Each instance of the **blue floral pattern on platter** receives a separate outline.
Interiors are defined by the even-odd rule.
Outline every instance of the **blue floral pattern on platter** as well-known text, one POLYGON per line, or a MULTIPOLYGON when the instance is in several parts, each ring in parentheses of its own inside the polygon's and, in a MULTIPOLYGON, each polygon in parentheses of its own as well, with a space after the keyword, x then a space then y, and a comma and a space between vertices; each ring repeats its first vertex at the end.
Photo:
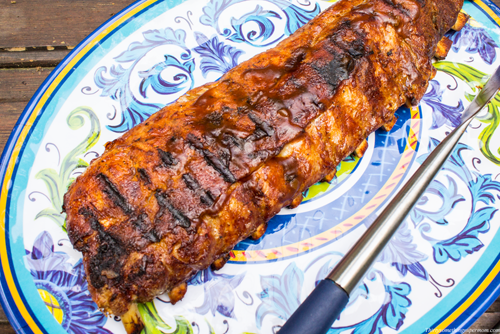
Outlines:
POLYGON ((433 123, 431 129, 436 129, 442 127, 443 125, 447 125, 453 128, 457 127, 461 122, 461 117, 464 107, 462 100, 459 101, 457 106, 449 105, 443 103, 443 94, 446 88, 442 88, 439 82, 435 80, 430 80, 430 89, 424 96, 421 102, 427 104, 432 109, 433 113, 432 112, 433 123))
MULTIPOLYGON (((282 40, 330 4, 325 2, 306 2, 282 0, 265 0, 257 2, 242 0, 208 0, 197 8, 179 5, 171 13, 144 27, 110 51, 108 56, 98 63, 73 92, 81 105, 85 103, 90 123, 69 128, 66 119, 76 106, 64 107, 53 125, 65 134, 45 138, 32 172, 25 202, 27 214, 24 223, 26 256, 24 262, 45 305, 63 329, 71 333, 95 332, 99 333, 124 332, 118 319, 104 318, 90 298, 80 255, 73 251, 67 240, 54 244, 53 240, 65 240, 65 232, 46 215, 35 216, 48 207, 56 207, 48 184, 36 178, 36 173, 58 165, 65 177, 63 185, 102 152, 104 143, 117 137, 190 89, 219 78, 234 66, 282 40), (62 170, 60 161, 69 161, 67 170, 62 170), (71 154, 77 145, 81 154, 77 157, 71 154)), ((471 269, 482 257, 499 228, 497 223, 500 205, 500 176, 497 168, 488 164, 479 151, 477 139, 482 128, 476 123, 455 151, 380 257, 373 269, 352 295, 346 310, 329 333, 388 333, 405 331, 420 318, 440 307, 440 302, 453 293, 466 273, 461 267, 471 269), (426 295, 427 300, 424 304, 418 294, 426 295)), ((154 301, 162 319, 173 329, 178 315, 188 319, 186 333, 275 333, 316 284, 332 269, 351 245, 371 222, 372 216, 349 233, 320 248, 304 252, 298 257, 258 264, 227 264, 221 271, 203 270, 191 279, 185 299, 173 307, 163 295, 154 301)), ((277 219, 272 232, 282 232, 285 237, 280 241, 285 246, 301 240, 311 224, 340 224, 346 216, 353 215, 366 203, 367 192, 385 185, 394 164, 393 158, 404 153, 411 115, 401 108, 401 117, 392 134, 378 133, 370 152, 378 155, 372 160, 361 161, 352 174, 362 185, 337 206, 331 205, 319 214, 306 212, 289 221, 277 219)), ((422 101, 422 139, 416 153, 418 157, 408 169, 416 168, 451 129, 457 125, 471 93, 461 80, 439 72, 422 101)), ((486 72, 499 62, 496 52, 499 44, 479 22, 471 21, 462 31, 448 35, 453 42, 452 55, 468 63, 474 57, 474 65, 486 72)), ((259 241, 243 241, 239 248, 263 246, 259 241)), ((345 181, 336 190, 347 193, 345 181)))
POLYGON ((200 22, 215 29, 221 36, 226 37, 235 42, 246 43, 255 46, 268 46, 283 38, 290 35, 296 30, 315 16, 320 13, 320 6, 316 3, 313 9, 305 9, 287 0, 274 0, 268 1, 279 8, 282 11, 283 15, 271 10, 264 10, 259 4, 253 10, 243 15, 237 19, 234 16, 231 20, 232 29, 227 28, 223 29, 220 28, 220 18, 223 12, 233 5, 243 2, 245 0, 211 0, 203 9, 204 15, 200 17, 200 22), (281 21, 283 17, 287 18, 283 34, 271 41, 269 40, 275 31, 275 26, 271 20, 271 17, 281 21), (247 33, 243 33, 243 26, 250 22, 256 22, 259 28, 259 31, 252 30, 247 33), (261 43, 255 43, 259 38, 261 43))
POLYGON ((195 32, 196 40, 199 46, 195 47, 194 51, 202 57, 200 64, 200 68, 204 77, 206 77, 208 73, 212 71, 221 74, 225 73, 238 64, 238 59, 244 52, 232 46, 223 44, 225 42, 220 42, 218 36, 215 36, 209 40, 206 36, 199 32, 195 32))
MULTIPOLYGON (((483 207, 479 209, 477 205, 481 202, 487 205, 493 205, 500 193, 500 182, 493 180, 491 175, 482 175, 474 172, 475 178, 466 166, 461 154, 462 150, 471 149, 464 144, 460 143, 443 167, 443 171, 450 171, 468 185, 472 200, 471 214, 463 230, 453 237, 445 240, 437 240, 426 235, 432 228, 429 223, 423 223, 424 217, 436 224, 445 225, 449 224, 445 217, 450 213, 458 202, 465 201, 464 196, 458 193, 456 182, 452 177, 448 176, 448 186, 444 185, 437 180, 433 180, 426 193, 433 193, 441 198, 443 204, 439 210, 431 212, 420 209, 418 205, 426 203, 427 199, 425 194, 411 213, 411 218, 425 239, 433 245, 435 263, 442 264, 449 260, 458 261, 463 257, 478 251, 484 246, 478 237, 480 233, 487 233, 490 229, 490 221, 498 210, 491 206, 483 207)), ((436 140, 431 138, 429 152, 440 143, 436 140)), ((420 163, 424 161, 428 154, 420 156, 420 163)))
POLYGON ((209 310, 213 315, 217 312, 224 316, 236 319, 234 312, 235 296, 233 291, 240 285, 245 275, 243 273, 236 275, 219 274, 208 268, 197 273, 188 283, 188 285, 203 285, 204 289, 204 302, 200 307, 196 307, 196 311, 201 314, 206 314, 209 310))
POLYGON ((470 24, 476 20, 472 19, 468 22, 462 30, 455 32, 450 32, 446 35, 453 43, 452 50, 458 53, 463 47, 468 54, 478 54, 483 61, 490 65, 497 59, 497 48, 499 48, 498 44, 490 35, 484 27, 477 26, 477 21, 474 26, 470 24))
POLYGON ((93 302, 89 292, 82 261, 81 259, 74 265, 69 264, 70 256, 62 252, 55 252, 52 238, 48 232, 42 232, 36 239, 31 251, 26 250, 25 264, 33 277, 34 282, 40 294, 48 295, 47 307, 52 310, 52 314, 54 314, 54 310, 61 309, 62 317, 61 325, 66 332, 73 334, 85 334, 90 333, 103 334, 112 333, 103 327, 107 319, 104 315, 93 302))
POLYGON ((117 64, 110 65, 109 74, 106 66, 99 67, 95 73, 95 85, 102 90, 101 97, 109 97, 114 100, 118 100, 120 109, 123 113, 119 125, 107 125, 108 129, 115 132, 124 132, 143 121, 161 108, 163 104, 142 102, 133 94, 129 80, 135 67, 140 60, 155 48, 166 45, 178 46, 181 50, 179 59, 171 55, 164 55, 165 60, 152 66, 147 70, 139 73, 141 80, 140 95, 145 98, 148 87, 152 86, 153 90, 160 94, 167 95, 176 93, 193 87, 192 71, 194 70, 194 62, 191 56, 191 52, 185 45, 186 34, 184 30, 174 30, 169 28, 144 31, 143 36, 144 40, 140 42, 134 42, 123 52, 115 58, 117 64), (160 75, 167 67, 174 67, 177 71, 172 81, 166 80, 160 75))

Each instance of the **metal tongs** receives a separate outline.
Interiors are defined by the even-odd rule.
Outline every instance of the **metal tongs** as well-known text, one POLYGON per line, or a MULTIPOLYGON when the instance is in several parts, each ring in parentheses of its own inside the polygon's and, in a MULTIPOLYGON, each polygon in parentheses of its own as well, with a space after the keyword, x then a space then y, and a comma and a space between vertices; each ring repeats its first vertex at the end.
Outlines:
POLYGON ((278 334, 322 334, 327 333, 346 305, 350 295, 359 284, 386 245, 398 229, 405 218, 446 161, 468 126, 477 113, 491 101, 500 88, 500 67, 499 67, 473 101, 463 113, 461 124, 450 133, 434 150, 363 235, 326 278, 320 282, 307 298, 292 315, 280 330, 278 334))

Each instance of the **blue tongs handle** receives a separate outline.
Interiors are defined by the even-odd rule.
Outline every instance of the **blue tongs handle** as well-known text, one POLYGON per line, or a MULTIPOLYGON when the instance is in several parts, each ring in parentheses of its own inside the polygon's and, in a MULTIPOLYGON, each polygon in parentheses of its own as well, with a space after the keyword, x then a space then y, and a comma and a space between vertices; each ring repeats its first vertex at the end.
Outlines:
POLYGON ((337 319, 349 300, 349 296, 343 289, 330 279, 323 279, 312 292, 288 320, 280 330, 278 334, 301 334, 326 333, 330 328, 333 322, 337 319))

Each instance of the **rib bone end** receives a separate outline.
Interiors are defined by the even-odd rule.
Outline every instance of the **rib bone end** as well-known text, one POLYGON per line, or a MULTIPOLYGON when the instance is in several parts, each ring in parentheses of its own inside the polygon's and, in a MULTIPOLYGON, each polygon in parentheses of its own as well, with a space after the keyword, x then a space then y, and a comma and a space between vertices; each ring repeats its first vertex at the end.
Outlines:
POLYGON ((450 50, 453 43, 450 39, 445 36, 438 42, 435 57, 440 60, 445 59, 448 54, 449 50, 450 50))
POLYGON ((130 308, 129 309, 125 314, 121 316, 121 319, 126 330, 127 334, 139 334, 143 330, 144 326, 136 303, 132 303, 130 308))
POLYGON ((359 158, 362 158, 368 147, 368 143, 365 138, 365 140, 355 149, 354 154, 355 156, 359 158))
POLYGON ((335 168, 334 170, 323 178, 322 182, 331 182, 334 178, 336 174, 337 170, 335 168))
POLYGON ((455 31, 460 31, 465 25, 470 17, 470 16, 464 13, 465 12, 460 12, 458 16, 457 20, 451 29, 455 31))
POLYGON ((382 126, 383 129, 388 132, 391 131, 397 121, 398 118, 397 117, 393 117, 392 120, 382 126))

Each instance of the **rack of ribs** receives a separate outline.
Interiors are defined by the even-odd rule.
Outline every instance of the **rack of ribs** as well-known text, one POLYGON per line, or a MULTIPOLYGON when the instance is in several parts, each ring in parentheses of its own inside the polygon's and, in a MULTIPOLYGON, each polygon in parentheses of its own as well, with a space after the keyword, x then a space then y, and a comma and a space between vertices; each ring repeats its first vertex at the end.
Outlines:
POLYGON ((121 316, 129 333, 140 332, 142 324, 138 316, 136 303, 149 301, 167 291, 173 304, 186 293, 186 282, 199 271, 208 267, 221 268, 228 259, 228 254, 238 242, 248 237, 259 238, 266 231, 267 222, 283 208, 298 206, 306 189, 322 179, 331 180, 339 163, 352 152, 362 155, 369 134, 381 127, 389 129, 395 121, 394 112, 403 104, 418 105, 436 71, 432 64, 433 56, 446 54, 449 46, 443 36, 457 21, 463 0, 340 0, 276 46, 235 67, 216 82, 193 89, 114 141, 107 143, 105 150, 70 187, 64 198, 68 234, 75 248, 82 252, 90 292, 94 300, 103 311, 121 316))

